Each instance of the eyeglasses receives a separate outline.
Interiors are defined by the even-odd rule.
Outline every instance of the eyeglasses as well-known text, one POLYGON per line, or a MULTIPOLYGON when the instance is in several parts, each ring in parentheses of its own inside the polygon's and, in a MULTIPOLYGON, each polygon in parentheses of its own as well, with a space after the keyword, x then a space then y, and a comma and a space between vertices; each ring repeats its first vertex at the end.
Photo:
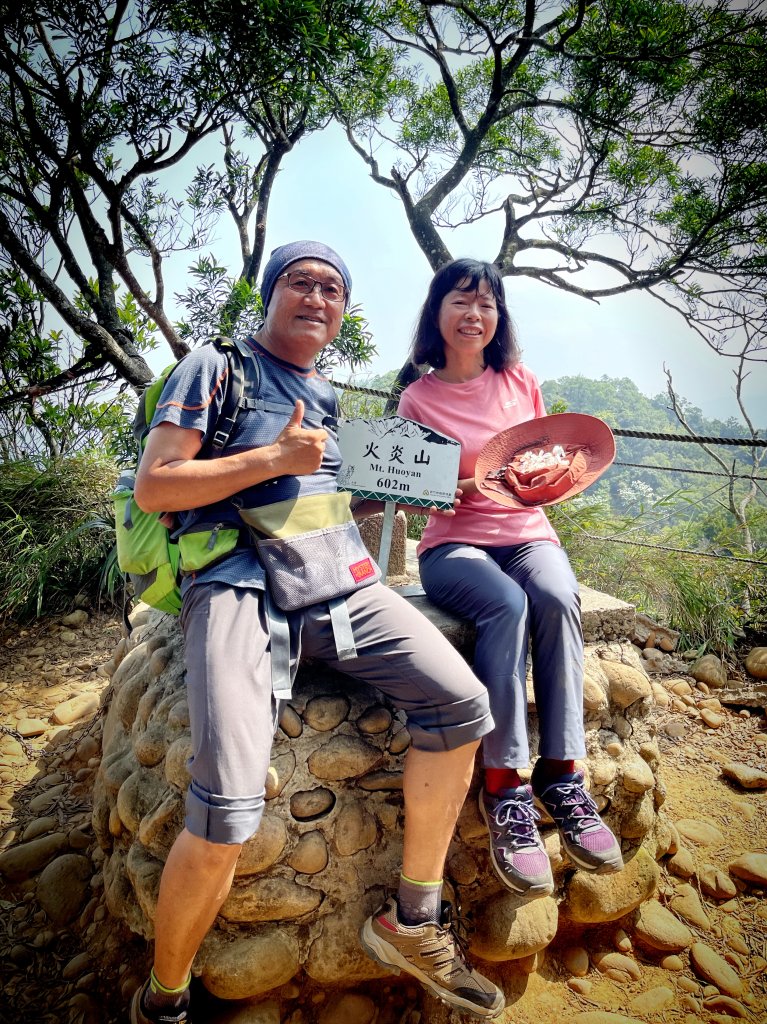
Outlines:
POLYGON ((303 295, 310 295, 318 286, 323 297, 327 300, 335 303, 344 301, 346 294, 346 290, 344 286, 335 282, 324 283, 301 271, 283 273, 278 279, 285 278, 288 286, 291 290, 303 295))

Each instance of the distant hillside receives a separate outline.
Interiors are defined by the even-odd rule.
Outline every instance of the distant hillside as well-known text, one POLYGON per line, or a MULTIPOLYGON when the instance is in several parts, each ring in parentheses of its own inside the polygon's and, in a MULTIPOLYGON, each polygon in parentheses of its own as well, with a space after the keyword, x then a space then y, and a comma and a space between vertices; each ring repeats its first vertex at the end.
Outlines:
MULTIPOLYGON (((637 481, 652 489, 652 496, 658 498, 682 488, 690 499, 709 494, 714 500, 727 478, 703 475, 700 471, 711 473, 722 472, 715 461, 697 445, 690 443, 618 437, 616 463, 631 463, 636 465, 612 467, 595 492, 603 497, 609 496, 612 507, 619 510, 625 503, 626 486, 637 481), (636 467, 666 466, 675 471, 636 467)), ((662 393, 651 399, 642 394, 631 379, 602 377, 599 381, 576 376, 542 382, 542 389, 548 409, 564 402, 568 411, 597 415, 613 427, 661 433, 685 433, 671 410, 668 396, 662 393)), ((749 433, 743 424, 732 418, 725 421, 706 418, 701 410, 682 399, 685 419, 698 435, 720 437, 748 437, 749 433)), ((747 447, 716 446, 715 450, 728 464, 737 463, 736 473, 747 474, 751 471, 752 449, 747 447)), ((767 465, 761 475, 767 475, 767 465)))
MULTIPOLYGON (((640 392, 635 383, 628 378, 611 378, 605 375, 597 381, 581 376, 571 376, 543 382, 541 386, 547 406, 551 407, 557 401, 564 401, 570 411, 598 415, 614 426, 648 431, 667 432, 681 431, 681 427, 670 408, 670 401, 664 392, 650 399, 640 392)), ((699 434, 732 437, 745 437, 749 434, 744 425, 732 417, 724 421, 717 419, 707 419, 700 409, 683 399, 681 403, 687 423, 699 434)))

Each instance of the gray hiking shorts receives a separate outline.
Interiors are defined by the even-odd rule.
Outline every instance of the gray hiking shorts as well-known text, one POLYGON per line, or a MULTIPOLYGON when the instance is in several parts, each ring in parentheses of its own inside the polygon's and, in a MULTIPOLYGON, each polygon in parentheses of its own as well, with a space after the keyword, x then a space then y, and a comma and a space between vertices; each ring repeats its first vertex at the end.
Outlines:
MULTIPOLYGON (((191 781, 186 800, 186 827, 190 832, 211 842, 229 844, 243 843, 257 831, 264 807, 264 789, 273 738, 281 708, 272 691, 268 625, 262 591, 212 583, 193 585, 184 595, 181 619, 185 640, 186 679, 192 736, 191 781)), ((330 615, 324 602, 289 616, 292 630, 301 629, 302 655, 319 659, 342 672, 375 686, 406 713, 413 746, 424 751, 446 751, 480 739, 494 728, 487 691, 455 649, 428 620, 394 592, 379 583, 350 595, 347 601, 357 657, 338 661, 330 615)))

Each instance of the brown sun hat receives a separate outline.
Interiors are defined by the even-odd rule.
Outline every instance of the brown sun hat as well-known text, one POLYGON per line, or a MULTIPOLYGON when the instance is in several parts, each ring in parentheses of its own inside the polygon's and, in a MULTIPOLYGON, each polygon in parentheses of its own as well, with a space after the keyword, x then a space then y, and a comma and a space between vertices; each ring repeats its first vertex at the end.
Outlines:
POLYGON ((494 435, 481 451, 476 463, 475 482, 480 492, 497 503, 512 508, 538 507, 557 503, 578 494, 596 481, 613 462, 616 452, 614 436, 608 425, 598 417, 575 413, 561 413, 529 420, 494 435))

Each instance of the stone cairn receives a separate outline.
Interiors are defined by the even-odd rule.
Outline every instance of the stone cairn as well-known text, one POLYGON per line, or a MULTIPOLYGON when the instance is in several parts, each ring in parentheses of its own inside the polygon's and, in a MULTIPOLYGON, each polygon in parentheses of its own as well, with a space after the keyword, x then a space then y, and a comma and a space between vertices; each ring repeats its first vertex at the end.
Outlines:
MULTIPOLYGON (((411 742, 403 716, 372 688, 314 662, 301 665, 293 699, 283 713, 274 743, 262 827, 244 847, 232 889, 193 966, 210 992, 222 999, 262 997, 299 978, 303 989, 346 989, 387 975, 361 951, 357 936, 360 925, 395 885, 401 861, 403 756, 411 742)), ((525 903, 500 885, 490 866, 485 828, 477 810, 477 777, 461 815, 446 866, 446 888, 467 921, 470 953, 494 964, 517 959, 534 970, 535 956, 561 933, 571 936, 593 925, 623 918, 654 896, 661 872, 656 861, 677 849, 678 833, 663 811, 665 791, 658 748, 650 721, 653 693, 638 650, 626 639, 634 634, 634 609, 627 604, 582 588, 583 624, 586 641, 585 718, 588 753, 581 766, 604 817, 621 840, 626 867, 619 875, 599 876, 573 870, 550 820, 540 823, 556 880, 555 895, 525 903)), ((150 940, 162 866, 182 824, 190 748, 188 713, 182 670, 182 639, 177 620, 142 606, 133 614, 131 638, 120 641, 111 663, 101 763, 94 790, 94 828, 104 855, 105 897, 110 914, 150 940)), ((434 609, 423 596, 410 600, 434 620, 453 644, 471 659, 473 628, 434 609)), ((534 752, 539 738, 531 680, 527 680, 531 746, 534 752)))

